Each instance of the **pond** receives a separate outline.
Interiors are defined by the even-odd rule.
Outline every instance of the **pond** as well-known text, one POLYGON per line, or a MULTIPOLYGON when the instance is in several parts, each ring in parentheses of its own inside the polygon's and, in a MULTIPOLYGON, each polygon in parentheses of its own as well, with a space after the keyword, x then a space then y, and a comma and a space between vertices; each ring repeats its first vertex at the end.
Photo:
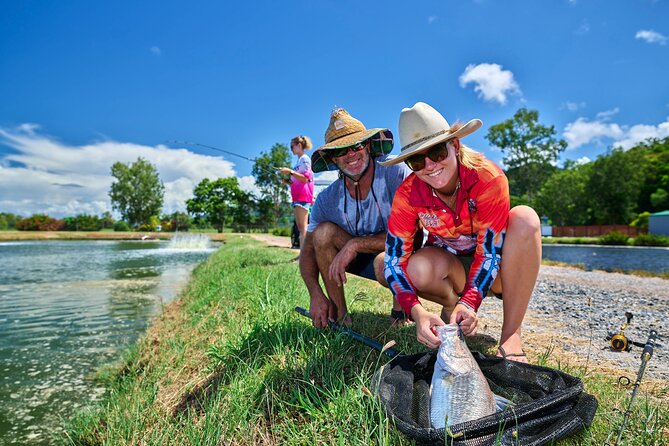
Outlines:
POLYGON ((572 264, 581 264, 590 270, 594 269, 610 271, 626 271, 639 270, 660 273, 669 271, 669 248, 651 247, 633 247, 590 245, 543 245, 543 251, 542 258, 572 264))
POLYGON ((54 444, 56 436, 62 433, 62 422, 78 410, 96 400, 105 391, 93 383, 89 377, 98 367, 119 358, 120 352, 136 341, 162 306, 174 298, 187 281, 194 266, 204 260, 214 249, 204 235, 198 239, 190 237, 167 241, 33 241, 0 243, 0 407, 0 445, 27 444, 54 444))

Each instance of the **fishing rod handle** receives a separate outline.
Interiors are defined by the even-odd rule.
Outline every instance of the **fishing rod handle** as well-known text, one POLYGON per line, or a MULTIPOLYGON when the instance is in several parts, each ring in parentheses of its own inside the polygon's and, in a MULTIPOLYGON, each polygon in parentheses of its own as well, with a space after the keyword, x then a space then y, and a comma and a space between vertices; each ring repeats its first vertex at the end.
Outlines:
POLYGON ((656 344, 657 336, 657 331, 651 328, 648 339, 645 345, 643 350, 642 355, 648 355, 648 359, 652 358, 653 351, 656 344))

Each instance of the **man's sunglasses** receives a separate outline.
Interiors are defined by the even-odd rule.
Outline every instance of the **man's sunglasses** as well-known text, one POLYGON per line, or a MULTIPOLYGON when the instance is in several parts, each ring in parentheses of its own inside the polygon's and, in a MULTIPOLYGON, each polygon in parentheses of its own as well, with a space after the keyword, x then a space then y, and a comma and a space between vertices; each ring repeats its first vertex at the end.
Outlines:
POLYGON ((412 171, 419 171, 425 168, 425 158, 427 157, 435 163, 442 161, 448 157, 448 149, 447 142, 442 142, 430 148, 426 152, 411 156, 404 161, 412 171))
POLYGON ((350 146, 332 149, 330 152, 333 157, 341 157, 345 155, 350 151, 357 152, 363 149, 367 146, 367 143, 357 143, 350 146))

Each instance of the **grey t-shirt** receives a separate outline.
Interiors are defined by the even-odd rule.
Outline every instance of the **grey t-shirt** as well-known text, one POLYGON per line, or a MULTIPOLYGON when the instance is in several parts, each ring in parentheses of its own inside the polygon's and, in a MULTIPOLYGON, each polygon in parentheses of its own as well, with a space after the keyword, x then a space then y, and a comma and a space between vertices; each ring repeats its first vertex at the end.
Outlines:
POLYGON ((335 181, 318 195, 312 210, 307 231, 312 233, 320 223, 328 221, 334 223, 353 236, 364 236, 386 232, 388 220, 395 192, 404 179, 411 173, 407 166, 403 163, 385 167, 378 164, 378 161, 384 161, 390 157, 386 156, 376 158, 372 188, 365 199, 356 201, 355 197, 350 195, 344 186, 344 182, 341 178, 335 181))

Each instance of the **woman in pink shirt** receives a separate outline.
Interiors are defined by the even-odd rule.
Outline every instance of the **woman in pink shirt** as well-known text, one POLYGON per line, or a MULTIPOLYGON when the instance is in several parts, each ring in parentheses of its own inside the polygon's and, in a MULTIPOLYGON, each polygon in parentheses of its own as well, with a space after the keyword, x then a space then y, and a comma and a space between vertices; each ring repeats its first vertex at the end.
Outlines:
POLYGON ((297 163, 293 169, 285 167, 279 169, 281 173, 290 175, 290 183, 292 203, 295 219, 300 236, 299 235, 301 247, 306 233, 308 221, 308 216, 310 208, 313 203, 314 189, 314 184, 313 180, 314 176, 311 166, 311 158, 304 152, 312 147, 311 140, 306 136, 296 136, 291 141, 290 146, 292 151, 298 158, 297 163))

